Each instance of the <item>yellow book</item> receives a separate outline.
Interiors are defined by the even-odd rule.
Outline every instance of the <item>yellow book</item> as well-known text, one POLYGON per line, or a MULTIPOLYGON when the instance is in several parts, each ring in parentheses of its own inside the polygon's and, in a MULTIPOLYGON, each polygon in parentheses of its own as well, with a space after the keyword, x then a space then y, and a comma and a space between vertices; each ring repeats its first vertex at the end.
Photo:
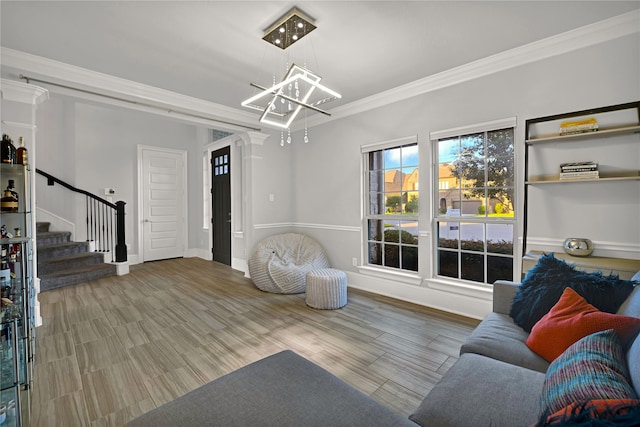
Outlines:
POLYGON ((597 120, 594 118, 587 118, 587 119, 576 121, 566 121, 561 123, 561 129, 563 128, 576 127, 582 127, 586 125, 589 126, 597 126, 597 120))

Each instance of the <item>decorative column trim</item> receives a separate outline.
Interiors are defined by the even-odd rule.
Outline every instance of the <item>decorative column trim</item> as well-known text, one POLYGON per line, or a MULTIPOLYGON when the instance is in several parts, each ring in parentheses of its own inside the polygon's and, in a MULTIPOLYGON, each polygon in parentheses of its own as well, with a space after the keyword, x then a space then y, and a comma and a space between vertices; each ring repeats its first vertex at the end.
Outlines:
POLYGON ((49 99, 49 94, 48 90, 38 86, 17 81, 10 80, 2 78, 0 85, 0 95, 3 100, 17 102, 34 105, 38 105, 49 99))

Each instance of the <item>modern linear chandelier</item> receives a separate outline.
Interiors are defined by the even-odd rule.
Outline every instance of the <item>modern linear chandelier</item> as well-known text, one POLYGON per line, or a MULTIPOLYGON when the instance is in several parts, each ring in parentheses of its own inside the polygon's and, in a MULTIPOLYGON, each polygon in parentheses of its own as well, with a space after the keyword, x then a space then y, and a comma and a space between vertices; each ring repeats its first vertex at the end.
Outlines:
MULTIPOLYGON (((253 83, 249 84, 260 91, 242 102, 241 106, 261 111, 260 122, 287 130, 299 114, 304 109, 315 111, 330 116, 328 112, 317 107, 325 103, 342 97, 339 93, 321 84, 322 77, 303 66, 292 63, 288 68, 281 82, 277 82, 274 74, 271 87, 266 87, 253 83)), ((295 7, 278 20, 266 30, 263 39, 269 43, 283 50, 295 43, 315 29, 314 21, 295 7)), ((304 142, 308 141, 306 125, 304 142)), ((284 145, 284 134, 282 134, 281 145, 284 145)), ((287 142, 291 141, 289 129, 289 136, 287 142)))

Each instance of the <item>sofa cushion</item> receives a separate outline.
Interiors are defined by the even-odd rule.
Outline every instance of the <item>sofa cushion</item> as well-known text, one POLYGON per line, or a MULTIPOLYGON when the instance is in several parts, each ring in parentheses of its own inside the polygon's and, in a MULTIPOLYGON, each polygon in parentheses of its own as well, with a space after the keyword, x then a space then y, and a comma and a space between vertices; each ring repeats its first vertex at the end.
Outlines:
MULTIPOLYGON (((637 335, 627 352, 626 358, 632 385, 638 394, 640 394, 640 362, 640 335, 637 335)), ((631 294, 625 301, 619 309, 618 314, 636 317, 640 317, 640 285, 637 285, 631 294)), ((631 279, 634 280, 640 280, 640 271, 631 279)))
POLYGON ((516 324, 522 327, 525 331, 530 332, 532 328, 553 306, 558 300, 566 287, 570 287, 575 290, 592 305, 604 312, 615 313, 633 289, 635 281, 623 280, 613 274, 605 276, 601 271, 590 273, 576 269, 574 265, 567 264, 564 260, 556 259, 552 253, 543 255, 538 262, 526 275, 518 292, 514 298, 510 313, 516 324))
POLYGON ((496 313, 509 314, 512 306, 513 300, 519 289, 521 284, 516 282, 504 280, 496 280, 493 285, 493 298, 492 311, 496 313))
POLYGON ((640 285, 636 285, 634 289, 620 307, 616 313, 621 315, 630 316, 640 318, 640 285))
POLYGON ((628 366, 630 379, 631 384, 640 397, 640 335, 638 335, 632 343, 626 354, 627 368, 628 366))
POLYGON ((545 373, 550 364, 525 345, 528 335, 524 330, 514 323, 513 319, 509 315, 497 313, 489 313, 473 331, 461 347, 460 354, 471 353, 483 355, 497 360, 545 373))
POLYGON ((547 372, 541 396, 541 405, 544 414, 551 414, 560 410, 575 402, 597 399, 637 399, 638 397, 629 382, 629 376, 621 343, 616 332, 612 330, 598 332, 583 338, 571 346, 559 357, 551 363, 547 372))
POLYGON ((367 426, 377 425, 396 426, 413 425, 407 418, 396 414, 350 386, 322 368, 291 351, 287 350, 265 358, 232 372, 157 408, 129 422, 128 426, 134 427, 193 426, 301 426, 306 425, 347 426, 367 426))
POLYGON ((559 300, 543 318, 535 324, 529 336, 526 341, 526 345, 546 360, 551 362, 563 353, 567 348, 580 339, 590 334, 608 329, 614 329, 618 334, 624 347, 628 344, 640 328, 640 318, 601 312, 583 298, 571 288, 566 288, 559 300))
POLYGON ((464 353, 454 364, 425 398, 413 414, 409 418, 420 425, 445 427, 449 426, 464 427, 490 426, 497 427, 527 426, 537 422, 539 411, 539 397, 544 381, 545 374, 472 353, 464 353))

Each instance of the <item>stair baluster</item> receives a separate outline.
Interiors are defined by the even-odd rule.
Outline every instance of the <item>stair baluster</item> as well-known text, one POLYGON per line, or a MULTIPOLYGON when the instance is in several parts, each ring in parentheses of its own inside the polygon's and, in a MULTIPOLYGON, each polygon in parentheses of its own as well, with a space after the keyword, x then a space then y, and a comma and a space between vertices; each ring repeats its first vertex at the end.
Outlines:
POLYGON ((93 251, 100 252, 111 252, 112 258, 115 262, 127 262, 127 253, 125 239, 125 201, 119 201, 112 203, 102 198, 87 191, 76 188, 53 176, 39 169, 36 169, 37 174, 46 177, 48 185, 52 186, 56 183, 76 193, 85 195, 86 199, 86 203, 87 241, 93 241, 95 246, 93 251), (109 238, 113 235, 113 239, 109 238))

